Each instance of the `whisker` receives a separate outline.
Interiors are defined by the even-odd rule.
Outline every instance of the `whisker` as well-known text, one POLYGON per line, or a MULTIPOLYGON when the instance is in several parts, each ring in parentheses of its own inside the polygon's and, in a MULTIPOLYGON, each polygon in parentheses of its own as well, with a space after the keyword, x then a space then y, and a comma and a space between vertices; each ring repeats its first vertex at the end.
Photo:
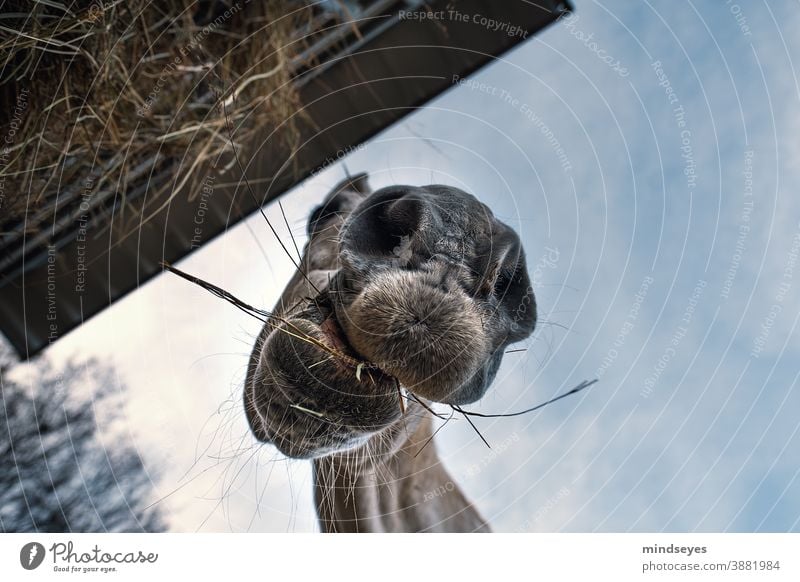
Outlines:
POLYGON ((470 411, 457 410, 466 416, 473 416, 485 418, 511 417, 523 415, 535 411, 555 402, 566 397, 577 393, 593 385, 598 382, 598 379, 594 379, 590 381, 585 380, 577 386, 569 391, 540 404, 525 410, 513 413, 499 414, 488 414, 470 411))
POLYGON ((476 433, 481 439, 487 447, 487 448, 492 449, 488 442, 469 417, 460 407, 451 404, 451 408, 461 413, 476 433))
POLYGON ((423 401, 410 391, 406 390, 406 398, 411 399, 415 401, 422 406, 430 413, 438 418, 443 419, 448 418, 442 414, 438 413, 435 411, 423 401))
POLYGON ((559 327, 567 331, 572 331, 569 327, 562 325, 562 324, 551 321, 545 320, 537 320, 537 325, 548 325, 556 327, 559 327))
POLYGON ((298 256, 299 261, 302 261, 302 256, 300 252, 293 232, 290 226, 284 209, 280 200, 278 200, 278 205, 288 232, 289 232, 293 245, 298 256))
POLYGON ((165 261, 161 261, 161 266, 165 269, 207 290, 216 296, 229 302, 242 311, 281 332, 311 344, 339 359, 356 369, 375 368, 375 364, 360 361, 340 352, 320 341, 308 335, 291 322, 268 311, 254 307, 242 301, 229 292, 211 283, 177 269, 165 261), (277 326, 273 320, 283 323, 286 327, 277 326), (290 331, 288 327, 295 331, 290 331))
POLYGON ((169 263, 165 261, 161 261, 161 266, 176 275, 205 289, 214 295, 227 301, 242 311, 267 324, 267 318, 274 317, 270 312, 254 307, 242 301, 227 291, 219 287, 174 267, 169 263))
MULTIPOLYGON (((254 203, 257 205, 260 213, 266 222, 269 228, 286 254, 300 273, 316 292, 320 293, 319 289, 313 284, 299 264, 294 258, 275 229, 263 210, 263 206, 256 197, 251 186, 239 157, 233 138, 233 132, 225 101, 221 101, 226 127, 228 131, 230 144, 234 158, 238 167, 247 190, 254 203)), ((212 68, 212 74, 216 75, 212 68)), ((295 237, 292 237, 293 242, 295 237)))
POLYGON ((413 457, 416 458, 434 438, 438 432, 454 417, 454 412, 451 412, 450 416, 437 428, 429 438, 425 441, 421 447, 413 457))

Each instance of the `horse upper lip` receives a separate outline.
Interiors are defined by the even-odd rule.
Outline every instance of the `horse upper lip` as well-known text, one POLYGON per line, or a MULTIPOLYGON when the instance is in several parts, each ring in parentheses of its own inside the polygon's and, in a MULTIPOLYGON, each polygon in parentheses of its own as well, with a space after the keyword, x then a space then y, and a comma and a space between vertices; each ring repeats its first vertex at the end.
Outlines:
POLYGON ((384 370, 378 363, 372 362, 356 350, 352 345, 343 327, 339 322, 335 308, 330 310, 319 325, 320 331, 335 350, 358 362, 357 366, 376 371, 385 376, 396 380, 396 377, 384 370))
POLYGON ((334 278, 331 282, 329 288, 325 288, 308 306, 311 316, 307 312, 306 317, 318 325, 320 332, 337 352, 347 356, 347 358, 339 358, 340 363, 353 367, 375 371, 400 385, 401 381, 393 374, 386 371, 381 364, 366 357, 355 348, 348 337, 345 327, 340 322, 343 317, 348 317, 344 309, 347 305, 339 299, 338 279, 334 278))

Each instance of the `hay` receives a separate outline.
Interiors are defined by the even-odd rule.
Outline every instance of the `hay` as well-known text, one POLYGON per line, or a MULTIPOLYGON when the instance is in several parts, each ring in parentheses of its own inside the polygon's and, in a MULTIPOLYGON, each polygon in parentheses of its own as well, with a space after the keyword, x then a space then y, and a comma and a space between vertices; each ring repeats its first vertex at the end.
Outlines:
POLYGON ((60 217, 90 197, 95 214, 103 211, 102 199, 117 197, 116 210, 126 207, 131 192, 146 192, 147 204, 165 205, 174 195, 197 196, 203 176, 197 169, 214 160, 220 172, 231 169, 231 140, 221 102, 235 131, 235 146, 243 159, 247 159, 253 134, 280 126, 274 137, 288 153, 299 145, 298 95, 291 81, 291 60, 308 45, 301 39, 314 27, 315 10, 302 3, 285 0, 267 2, 167 0, 79 0, 70 3, 51 0, 14 0, 5 3, 0 18, 0 110, 0 221, 3 235, 20 234, 22 223, 28 234, 52 228, 57 212, 60 217))

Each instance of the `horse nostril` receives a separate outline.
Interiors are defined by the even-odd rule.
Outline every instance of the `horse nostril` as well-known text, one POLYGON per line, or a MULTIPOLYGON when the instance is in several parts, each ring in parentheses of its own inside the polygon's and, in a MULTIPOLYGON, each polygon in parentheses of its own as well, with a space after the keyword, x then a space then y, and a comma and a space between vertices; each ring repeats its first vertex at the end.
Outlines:
POLYGON ((409 332, 413 334, 418 335, 423 338, 429 337, 433 331, 429 318, 424 316, 410 313, 404 317, 400 316, 398 318, 398 327, 400 332, 409 332))
POLYGON ((347 225, 342 238, 347 248, 363 256, 374 258, 386 258, 409 259, 408 255, 411 242, 420 228, 426 205, 417 195, 401 190, 375 195, 364 201, 351 218, 347 225))

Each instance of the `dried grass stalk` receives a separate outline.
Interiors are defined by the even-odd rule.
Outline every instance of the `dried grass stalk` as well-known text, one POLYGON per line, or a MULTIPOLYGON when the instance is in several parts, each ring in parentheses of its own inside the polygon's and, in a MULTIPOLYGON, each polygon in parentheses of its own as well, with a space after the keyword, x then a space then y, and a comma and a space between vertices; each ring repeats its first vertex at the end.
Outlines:
POLYGON ((203 163, 229 155, 232 145, 220 101, 224 100, 240 154, 246 157, 253 133, 281 126, 274 136, 289 153, 299 145, 298 121, 288 121, 298 109, 298 97, 291 81, 290 60, 305 47, 300 31, 309 28, 314 12, 303 3, 284 0, 266 2, 167 0, 78 0, 73 2, 13 0, 5 2, 0 17, 0 117, 0 222, 5 232, 18 231, 23 221, 29 233, 49 227, 58 214, 101 192, 118 194, 123 203, 132 186, 147 185, 147 202, 162 204, 175 195, 197 196, 202 175, 196 169, 203 163))

